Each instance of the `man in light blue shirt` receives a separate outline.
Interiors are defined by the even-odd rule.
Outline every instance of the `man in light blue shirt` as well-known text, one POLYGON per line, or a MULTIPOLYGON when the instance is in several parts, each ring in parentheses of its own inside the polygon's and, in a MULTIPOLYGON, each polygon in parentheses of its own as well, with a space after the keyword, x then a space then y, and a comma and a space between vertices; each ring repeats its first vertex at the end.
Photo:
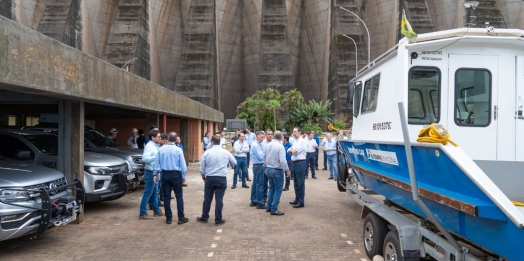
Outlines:
POLYGON ((239 139, 233 144, 233 148, 234 156, 237 162, 237 164, 235 167, 233 181, 233 186, 230 188, 235 190, 237 182, 237 177, 241 179, 243 188, 249 188, 246 183, 246 177, 249 181, 249 177, 247 167, 247 153, 249 153, 249 146, 245 140, 245 134, 241 133, 239 135, 239 139))
MULTIPOLYGON (((256 139, 256 135, 253 133, 251 131, 249 127, 247 127, 245 131, 245 139, 248 143, 250 149, 252 144, 256 139)), ((249 169, 250 159, 250 153, 247 153, 247 165, 249 169)))
POLYGON ((158 196, 154 196, 152 195, 158 195, 158 187, 154 185, 157 183, 157 177, 158 165, 156 165, 156 160, 158 152, 158 148, 157 144, 161 141, 161 135, 158 130, 153 130, 149 132, 149 137, 150 141, 146 145, 143 153, 142 160, 145 164, 144 169, 145 187, 143 196, 141 201, 140 208, 139 220, 149 220, 154 219, 154 216, 164 216, 164 213, 160 209, 158 205, 158 196), (147 215, 146 205, 147 206, 149 199, 153 196, 152 205, 154 212, 153 218, 147 215))
POLYGON ((264 153, 261 144, 265 137, 265 133, 262 131, 258 131, 256 134, 256 140, 252 143, 250 151, 251 157, 253 161, 253 181, 251 189, 251 200, 250 207, 257 207, 257 209, 266 209, 263 199, 264 187, 264 165, 263 167, 264 159, 264 153))
POLYGON ((166 224, 171 224, 173 215, 172 214, 170 202, 171 198, 171 191, 174 191, 177 203, 178 225, 183 224, 188 222, 188 218, 185 217, 184 212, 183 190, 182 185, 186 178, 187 168, 182 149, 176 145, 176 141, 180 139, 175 132, 170 132, 168 139, 168 143, 160 148, 156 159, 156 163, 161 171, 162 181, 161 179, 165 203, 164 204, 166 219, 166 224))
POLYGON ((207 223, 209 218, 209 213, 213 196, 214 194, 216 200, 215 211, 215 225, 221 225, 225 223, 225 221, 222 217, 223 201, 223 197, 227 188, 227 166, 229 162, 234 167, 237 163, 235 159, 228 151, 223 149, 220 145, 220 136, 215 135, 210 139, 213 146, 203 154, 200 164, 200 173, 205 183, 204 198, 202 216, 196 218, 198 222, 207 223))
POLYGON ((338 170, 337 161, 337 145, 335 139, 333 138, 331 133, 326 133, 326 138, 327 140, 323 148, 327 156, 327 160, 329 168, 330 173, 330 177, 327 179, 336 179, 337 177, 338 170))
POLYGON ((286 159, 286 152, 281 143, 282 137, 282 133, 279 131, 275 131, 274 139, 265 146, 264 155, 264 165, 266 169, 266 175, 269 181, 269 191, 266 212, 271 212, 271 215, 284 215, 284 213, 278 210, 278 206, 282 192, 283 187, 283 173, 285 172, 288 178, 290 174, 286 159))
POLYGON ((202 142, 204 143, 203 148, 204 152, 206 151, 211 141, 210 139, 211 135, 209 132, 206 132, 204 138, 203 136, 202 142))

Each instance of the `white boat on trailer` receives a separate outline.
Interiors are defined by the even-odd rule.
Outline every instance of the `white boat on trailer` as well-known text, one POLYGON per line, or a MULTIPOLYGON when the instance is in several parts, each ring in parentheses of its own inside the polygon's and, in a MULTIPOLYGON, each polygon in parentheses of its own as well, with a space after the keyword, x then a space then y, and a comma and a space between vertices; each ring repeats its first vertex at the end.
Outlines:
POLYGON ((404 38, 394 47, 361 70, 351 82, 348 100, 353 106, 353 123, 351 139, 337 141, 346 161, 340 161, 339 187, 363 206, 365 250, 368 256, 383 255, 388 260, 418 260, 427 256, 439 260, 524 260, 524 207, 517 202, 524 202, 524 125, 524 30, 498 29, 462 28, 419 35, 416 41, 404 38), (459 145, 418 142, 417 137, 421 129, 433 123, 444 126, 451 137, 459 145), (361 187, 379 194, 385 198, 384 203, 368 195, 361 187), (416 222, 399 213, 399 209, 415 215, 420 220, 416 222))

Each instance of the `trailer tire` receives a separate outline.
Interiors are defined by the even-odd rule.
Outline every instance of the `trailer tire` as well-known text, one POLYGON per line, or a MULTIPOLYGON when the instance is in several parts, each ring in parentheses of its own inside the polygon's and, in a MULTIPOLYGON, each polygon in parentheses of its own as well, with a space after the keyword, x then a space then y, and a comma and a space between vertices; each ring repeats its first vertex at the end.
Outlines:
POLYGON ((346 164, 340 165, 339 163, 339 166, 337 176, 337 187, 340 192, 346 192, 346 182, 348 174, 348 168, 346 164))
POLYGON ((388 232, 387 222, 376 214, 372 212, 367 215, 367 216, 364 222, 363 231, 363 237, 365 249, 368 258, 372 259, 376 255, 382 255, 383 249, 383 244, 385 237, 388 232))
POLYGON ((404 259, 401 250, 398 232, 393 230, 388 232, 384 240, 383 249, 383 256, 385 261, 388 260, 394 260, 403 261, 404 259))

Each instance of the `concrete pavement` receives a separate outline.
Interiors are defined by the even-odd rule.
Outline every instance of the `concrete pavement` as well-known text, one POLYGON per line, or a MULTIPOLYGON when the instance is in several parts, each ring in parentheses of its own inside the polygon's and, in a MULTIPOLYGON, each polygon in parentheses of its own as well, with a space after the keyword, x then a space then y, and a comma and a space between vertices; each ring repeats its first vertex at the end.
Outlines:
MULTIPOLYGON (((362 221, 360 217, 361 207, 350 199, 345 193, 338 192, 335 181, 327 179, 330 173, 326 170, 317 172, 318 179, 306 179, 306 187, 305 208, 294 209, 287 203, 295 198, 293 189, 283 192, 279 210, 285 212, 285 216, 271 216, 263 210, 258 210, 249 206, 250 189, 242 188, 237 184, 237 189, 231 189, 233 170, 229 168, 228 181, 229 185, 224 198, 224 207, 223 214, 226 224, 221 226, 214 226, 214 202, 210 212, 210 222, 206 224, 196 222, 196 217, 201 215, 204 184, 198 172, 199 163, 191 163, 188 172, 188 187, 184 188, 185 214, 189 219, 189 223, 177 225, 175 219, 172 225, 166 225, 164 217, 149 221, 138 220, 139 206, 143 190, 140 189, 117 200, 86 205, 84 223, 79 225, 72 224, 62 227, 49 229, 40 240, 30 243, 0 242, 0 260, 110 260, 359 260, 368 260, 365 254, 362 241, 362 221)), ((172 209, 176 212, 176 201, 172 199, 172 209)))

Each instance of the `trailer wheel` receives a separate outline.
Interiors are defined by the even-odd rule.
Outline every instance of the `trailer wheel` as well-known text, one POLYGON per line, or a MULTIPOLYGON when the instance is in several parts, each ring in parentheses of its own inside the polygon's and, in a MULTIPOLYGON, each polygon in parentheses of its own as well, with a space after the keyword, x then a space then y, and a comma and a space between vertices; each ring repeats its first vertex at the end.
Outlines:
POLYGON ((341 165, 340 163, 339 166, 337 176, 337 187, 340 192, 346 192, 346 183, 348 172, 348 168, 346 164, 341 165))
POLYGON ((403 261, 404 259, 402 255, 401 250, 399 238, 397 231, 389 231, 385 238, 383 248, 383 254, 384 260, 393 261, 403 261))
POLYGON ((366 218, 364 222, 363 236, 366 254, 371 260, 376 255, 382 255, 382 248, 385 236, 388 231, 388 229, 386 221, 374 213, 369 213, 366 218))

